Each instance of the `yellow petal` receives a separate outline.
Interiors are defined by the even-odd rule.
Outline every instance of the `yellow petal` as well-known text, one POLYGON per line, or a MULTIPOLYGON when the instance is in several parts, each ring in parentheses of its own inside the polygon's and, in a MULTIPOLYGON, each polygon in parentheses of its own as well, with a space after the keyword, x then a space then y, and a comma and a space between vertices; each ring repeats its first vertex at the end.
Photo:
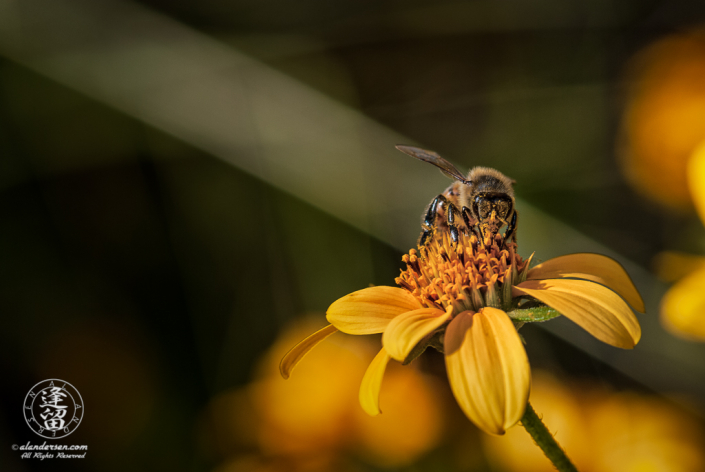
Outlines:
POLYGON ((392 319, 401 314, 421 308, 420 303, 407 291, 397 287, 376 286, 354 292, 334 302, 327 311, 327 320, 341 331, 350 334, 360 335, 382 333, 392 319))
POLYGON ((606 286, 616 292, 626 300, 636 311, 645 312, 644 302, 626 271, 617 261, 604 255, 588 253, 579 253, 554 258, 536 266, 529 271, 527 280, 562 278, 576 278, 590 280, 606 286))
POLYGON ((408 312, 398 316, 391 321, 385 330, 382 339, 383 345, 391 357, 399 361, 404 361, 415 346, 426 336, 431 333, 449 320, 453 310, 451 305, 445 313, 441 310, 434 308, 424 308, 408 312))
POLYGON ((641 335, 641 328, 634 314, 627 304, 614 292, 598 284, 583 280, 558 279, 540 280, 533 280, 524 282, 514 287, 514 291, 531 296, 554 308, 598 339, 613 346, 628 349, 633 348, 639 340, 641 335))
POLYGON ((702 141, 691 155, 688 164, 688 185, 692 199, 701 220, 705 222, 705 141, 702 141))
POLYGON ((307 353, 320 342, 338 330, 333 325, 329 325, 312 334, 300 342, 289 351, 285 355, 282 359, 279 366, 281 375, 284 379, 288 379, 292 370, 307 353))
POLYGON ((456 399, 468 418, 485 432, 500 435, 520 420, 524 412, 528 400, 530 385, 530 369, 527 356, 516 329, 505 312, 495 308, 486 307, 475 313, 467 311, 456 316, 447 327, 445 336, 446 364, 450 384, 456 399))
POLYGON ((360 388, 359 395, 359 400, 363 410, 371 416, 375 416, 381 413, 379 406, 379 398, 382 380, 388 363, 391 358, 383 347, 372 361, 364 375, 360 388))
POLYGON ((661 318, 664 325, 672 332, 686 338, 705 341, 705 289, 705 269, 700 269, 681 280, 671 288, 663 298, 661 308, 661 318))

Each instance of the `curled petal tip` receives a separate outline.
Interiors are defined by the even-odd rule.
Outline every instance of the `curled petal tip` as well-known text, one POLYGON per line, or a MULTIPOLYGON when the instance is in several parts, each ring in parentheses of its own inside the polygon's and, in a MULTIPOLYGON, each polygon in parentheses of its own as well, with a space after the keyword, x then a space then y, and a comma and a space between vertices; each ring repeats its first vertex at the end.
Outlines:
POLYGON ((283 379, 288 380, 290 377, 290 373, 284 365, 284 360, 282 359, 279 366, 280 374, 283 379))
POLYGON ((301 359, 313 348, 313 347, 338 330, 333 325, 329 325, 312 334, 293 347, 282 359, 279 365, 280 374, 285 379, 289 379, 291 372, 301 359))

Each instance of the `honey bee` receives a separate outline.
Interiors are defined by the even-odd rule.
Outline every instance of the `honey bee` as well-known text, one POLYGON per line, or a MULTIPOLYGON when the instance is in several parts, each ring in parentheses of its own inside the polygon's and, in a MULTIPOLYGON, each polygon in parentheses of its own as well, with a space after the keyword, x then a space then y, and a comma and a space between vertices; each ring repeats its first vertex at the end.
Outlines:
POLYGON ((434 152, 404 145, 396 145, 397 149, 415 158, 435 165, 446 175, 455 180, 443 193, 434 198, 425 211, 422 222, 422 232, 419 239, 419 246, 424 245, 437 230, 449 231, 452 242, 457 243, 460 230, 467 234, 474 233, 478 239, 486 244, 494 240, 502 227, 507 224, 503 237, 503 245, 513 239, 516 243, 517 217, 513 187, 514 181, 495 169, 484 167, 475 167, 470 170, 466 177, 452 164, 434 152))

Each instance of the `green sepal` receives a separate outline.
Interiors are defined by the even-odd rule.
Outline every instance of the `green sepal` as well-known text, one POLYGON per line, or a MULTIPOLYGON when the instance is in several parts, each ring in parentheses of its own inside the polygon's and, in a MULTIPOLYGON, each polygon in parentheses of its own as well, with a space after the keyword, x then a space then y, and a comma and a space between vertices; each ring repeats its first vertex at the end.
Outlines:
POLYGON ((510 279, 505 281, 500 290, 501 292, 501 305, 502 310, 507 311, 511 309, 513 300, 512 299, 512 280, 510 279))
POLYGON ((486 286, 487 290, 485 294, 485 306, 501 309, 502 307, 500 297, 496 288, 497 282, 491 283, 486 286))
POLYGON ((525 281, 528 275, 532 262, 535 253, 532 253, 530 257, 526 261, 525 265, 523 269, 519 275, 517 280, 514 280, 514 285, 517 285, 525 281))
POLYGON ((478 311, 485 306, 485 301, 483 295, 477 287, 473 285, 470 293, 473 306, 475 311, 478 311))
POLYGON ((514 321, 527 322, 542 322, 547 321, 561 315, 558 311, 545 305, 536 307, 521 309, 516 309, 508 312, 509 317, 514 321))

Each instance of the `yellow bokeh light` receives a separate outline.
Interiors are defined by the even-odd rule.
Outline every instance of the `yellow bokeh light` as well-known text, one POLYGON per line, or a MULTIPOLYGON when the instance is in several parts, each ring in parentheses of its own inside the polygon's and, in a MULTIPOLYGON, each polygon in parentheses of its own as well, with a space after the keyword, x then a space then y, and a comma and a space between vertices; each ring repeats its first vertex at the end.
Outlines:
MULTIPOLYGON (((668 256, 662 259, 686 273, 665 295, 661 304, 661 322, 672 333, 687 339, 705 341, 705 295, 702 289, 705 285, 705 258, 698 256, 676 257, 668 256)), ((688 180, 694 203, 702 221, 705 222, 705 141, 702 141, 694 151, 688 165, 688 180)))
POLYGON ((592 470, 608 472, 690 472, 701 471, 705 465, 702 448, 702 437, 699 425, 691 418, 657 397, 627 393, 608 395, 605 400, 594 405, 590 411, 591 438, 593 439, 593 463, 592 470))
POLYGON ((652 264, 653 271, 658 278, 666 282, 675 282, 695 271, 705 267, 705 257, 677 251, 663 251, 654 256, 652 264))
POLYGON ((705 222, 705 138, 694 148, 688 163, 688 178, 689 188, 697 211, 700 217, 701 221, 705 222))
POLYGON ((705 294, 703 290, 705 286, 705 268, 699 268, 678 282, 667 292, 662 301, 661 310, 661 322, 671 332, 684 338, 705 341, 705 294))
POLYGON ((333 335, 322 342, 295 369, 288 380, 281 379, 278 367, 279 360, 294 341, 312 330, 311 323, 284 332, 259 363, 254 380, 245 387, 223 392, 213 398, 203 420, 207 426, 204 444, 214 445, 217 453, 226 458, 236 451, 258 451, 252 457, 235 455, 222 464, 225 470, 276 470, 283 463, 291 470, 323 470, 350 454, 357 455, 364 461, 383 467, 393 467, 410 464, 439 443, 445 427, 443 400, 438 382, 420 373, 412 367, 393 363, 384 377, 381 398, 383 413, 375 417, 366 415, 358 402, 358 392, 364 372, 379 345, 379 339, 333 335))
POLYGON ((621 154, 623 167, 631 183, 644 194, 659 202, 674 208, 690 207, 691 201, 687 179, 687 163, 694 149, 705 137, 705 43, 705 32, 668 37, 646 49, 632 62, 631 73, 632 83, 623 122, 624 134, 623 146, 621 154))
MULTIPOLYGON (((585 431, 579 427, 583 422, 581 407, 569 390, 551 376, 540 371, 533 374, 530 402, 571 459, 575 463, 579 470, 583 470, 587 445, 585 431)), ((485 447, 491 460, 509 471, 534 472, 547 472, 555 470, 551 463, 534 443, 522 426, 518 425, 509 429, 504 437, 483 436, 485 447)))
POLYGON ((279 453, 313 449, 324 450, 336 447, 349 440, 349 430, 353 412, 351 406, 357 404, 357 393, 362 376, 373 353, 365 343, 361 344, 355 339, 333 336, 320 344, 315 352, 306 356, 306 361, 297 366, 290 379, 285 381, 280 377, 278 367, 279 361, 289 347, 307 330, 296 329, 286 333, 268 352, 259 368, 259 378, 249 386, 252 403, 262 423, 260 442, 261 449, 268 453, 279 453))
POLYGON ((440 386, 432 379, 419 373, 411 367, 403 367, 397 364, 389 367, 384 378, 380 398, 382 414, 371 418, 359 408, 355 418, 358 431, 358 443, 361 455, 376 465, 386 467, 399 467, 413 462, 421 455, 437 445, 441 438, 443 430, 443 407, 439 393, 440 386))
MULTIPOLYGON (((564 386, 552 377, 540 372, 535 372, 531 401, 578 469, 583 472, 690 472, 701 471, 705 465, 701 427, 697 422, 659 397, 634 393, 614 393, 594 385, 587 384, 564 386)), ((521 427, 513 427, 504 438, 485 437, 485 446, 490 460, 508 472, 549 472, 555 470, 521 427)))

